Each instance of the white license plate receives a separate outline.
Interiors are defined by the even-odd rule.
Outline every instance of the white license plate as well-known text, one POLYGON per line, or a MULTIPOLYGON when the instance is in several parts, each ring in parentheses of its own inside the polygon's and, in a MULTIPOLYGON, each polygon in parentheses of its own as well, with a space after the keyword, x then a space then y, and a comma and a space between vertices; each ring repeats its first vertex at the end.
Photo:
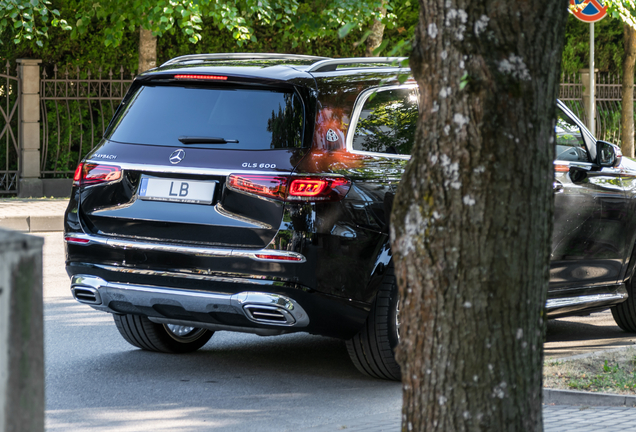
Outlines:
POLYGON ((139 192, 140 199, 146 200, 167 201, 204 204, 210 204, 212 203, 216 182, 212 181, 200 181, 177 179, 171 179, 153 178, 142 176, 139 192))

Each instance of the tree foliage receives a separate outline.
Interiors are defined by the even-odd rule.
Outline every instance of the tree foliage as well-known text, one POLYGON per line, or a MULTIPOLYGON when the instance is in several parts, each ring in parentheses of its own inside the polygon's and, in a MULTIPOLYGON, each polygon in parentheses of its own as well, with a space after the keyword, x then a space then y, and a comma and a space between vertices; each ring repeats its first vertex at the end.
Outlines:
POLYGON ((49 26, 59 27, 65 30, 71 30, 65 19, 60 19, 60 10, 50 7, 51 2, 46 0, 0 0, 0 34, 11 33, 13 42, 17 44, 24 40, 33 41, 39 46, 43 46, 42 38, 47 37, 49 26))
MULTIPOLYGON (((61 15, 59 9, 50 9, 48 0, 0 0, 0 33, 7 29, 13 33, 15 43, 36 38, 46 37, 49 25, 60 25, 76 38, 90 31, 95 20, 108 24, 101 28, 104 45, 117 47, 122 43, 126 33, 141 27, 152 32, 156 37, 180 29, 187 37, 189 42, 196 43, 202 39, 203 19, 210 18, 215 27, 229 32, 239 47, 257 41, 256 26, 274 28, 281 39, 290 42, 293 48, 303 41, 311 41, 343 28, 348 32, 353 29, 362 30, 366 24, 377 18, 381 18, 378 7, 382 4, 381 0, 244 0, 232 1, 200 0, 102 0, 87 2, 76 2, 76 7, 64 15, 65 20, 57 18, 61 15)), ((396 23, 397 16, 391 12, 382 20, 392 25, 396 23)), ((405 0, 396 0, 396 5, 403 5, 405 0)))

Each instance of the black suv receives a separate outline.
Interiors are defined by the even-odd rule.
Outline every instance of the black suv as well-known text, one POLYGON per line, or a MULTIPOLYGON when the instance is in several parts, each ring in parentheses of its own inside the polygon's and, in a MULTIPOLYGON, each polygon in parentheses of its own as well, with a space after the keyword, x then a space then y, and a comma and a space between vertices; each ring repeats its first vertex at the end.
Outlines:
MULTIPOLYGON (((67 268, 76 300, 113 314, 118 330, 129 343, 143 349, 165 352, 188 352, 202 347, 217 330, 248 332, 266 336, 300 331, 346 339, 350 357, 360 371, 375 377, 400 380, 400 369, 393 356, 399 333, 398 305, 388 232, 389 217, 396 188, 410 155, 418 114, 418 89, 413 79, 401 80, 409 71, 395 66, 397 59, 383 58, 336 59, 281 54, 214 54, 182 56, 137 77, 120 105, 101 143, 78 166, 65 222, 67 268)), ((627 298, 624 282, 632 272, 631 255, 635 231, 631 191, 636 190, 635 176, 623 181, 626 170, 614 145, 596 141, 567 108, 559 103, 555 192, 557 207, 552 289, 547 311, 556 316, 616 305, 627 298)), ((620 326, 634 330, 636 314, 622 302, 617 313, 620 326)))

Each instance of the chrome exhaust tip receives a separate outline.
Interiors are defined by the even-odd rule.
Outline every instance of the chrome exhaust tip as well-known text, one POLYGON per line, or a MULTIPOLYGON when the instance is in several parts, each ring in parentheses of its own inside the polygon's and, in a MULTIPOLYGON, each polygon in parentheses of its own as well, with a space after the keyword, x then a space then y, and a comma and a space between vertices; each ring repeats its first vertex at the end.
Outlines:
POLYGON ((91 287, 81 286, 72 286, 71 290, 74 297, 78 302, 93 305, 98 305, 103 304, 99 293, 97 289, 91 287))

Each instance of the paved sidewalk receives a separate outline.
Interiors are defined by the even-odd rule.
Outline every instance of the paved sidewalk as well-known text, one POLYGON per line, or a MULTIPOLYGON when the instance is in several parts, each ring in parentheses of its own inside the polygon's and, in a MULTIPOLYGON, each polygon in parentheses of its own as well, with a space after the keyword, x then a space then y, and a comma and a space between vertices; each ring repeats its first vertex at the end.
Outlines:
POLYGON ((36 232, 59 231, 63 231, 63 215, 68 203, 68 198, 48 199, 13 199, 0 199, 0 228, 9 229, 24 232, 36 232))
MULTIPOLYGON (((616 407, 599 407, 552 405, 543 405, 544 432, 596 432, 601 431, 622 432, 636 432, 636 408, 616 407)), ((307 429, 307 432, 361 431, 368 432, 400 432, 400 412, 390 412, 359 418, 354 418, 349 420, 307 429)))
MULTIPOLYGON (((544 389, 544 431, 549 432, 565 432, 570 431, 583 432, 610 431, 614 432, 631 431, 636 432, 636 409, 629 406, 636 406, 636 396, 607 395, 595 393, 544 389)), ((25 232, 63 231, 63 215, 68 203, 67 197, 58 199, 0 199, 0 227, 25 232)), ((361 418, 353 418, 315 427, 307 430, 315 432, 322 432, 346 430, 372 432, 386 431, 391 432, 400 432, 400 412, 387 412, 361 418)))

